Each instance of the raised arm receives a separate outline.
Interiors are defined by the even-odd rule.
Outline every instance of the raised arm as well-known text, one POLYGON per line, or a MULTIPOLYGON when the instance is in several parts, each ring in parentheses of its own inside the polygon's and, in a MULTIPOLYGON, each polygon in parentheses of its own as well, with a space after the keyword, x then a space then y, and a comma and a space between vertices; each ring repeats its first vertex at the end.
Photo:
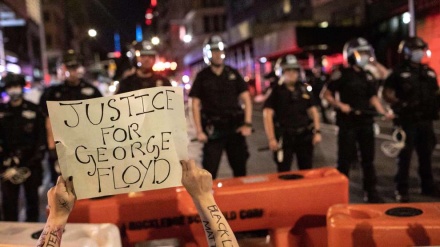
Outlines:
POLYGON ((191 196, 200 216, 206 235, 208 243, 208 246, 215 246, 219 247, 230 246, 239 246, 235 236, 226 219, 217 205, 212 194, 212 177, 209 172, 196 166, 193 160, 181 161, 183 173, 182 176, 182 183, 191 196))
POLYGON ((49 190, 47 194, 48 198, 48 202, 50 211, 46 224, 43 230, 37 243, 37 247, 59 247, 61 244, 62 235, 65 226, 67 222, 68 217, 73 208, 76 198, 75 191, 74 191, 72 178, 71 176, 67 182, 59 175, 56 185, 49 190))

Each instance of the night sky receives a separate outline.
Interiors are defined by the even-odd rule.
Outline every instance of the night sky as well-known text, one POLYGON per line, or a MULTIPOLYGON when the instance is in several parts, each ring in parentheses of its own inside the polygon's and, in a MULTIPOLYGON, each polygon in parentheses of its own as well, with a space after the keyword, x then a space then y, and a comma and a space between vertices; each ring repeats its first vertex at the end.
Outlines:
POLYGON ((97 41, 100 48, 108 52, 114 50, 114 33, 119 31, 121 38, 121 46, 123 47, 136 39, 136 24, 142 24, 145 28, 145 12, 150 4, 150 0, 88 0, 89 18, 90 26, 96 29, 98 33, 97 41))

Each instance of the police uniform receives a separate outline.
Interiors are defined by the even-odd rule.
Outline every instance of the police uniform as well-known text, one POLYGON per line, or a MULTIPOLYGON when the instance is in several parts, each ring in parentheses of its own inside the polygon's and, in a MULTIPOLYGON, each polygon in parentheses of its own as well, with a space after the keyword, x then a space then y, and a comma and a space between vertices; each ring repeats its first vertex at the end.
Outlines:
POLYGON ((201 111, 202 125, 204 132, 209 137, 203 148, 203 167, 211 173, 214 178, 216 177, 221 157, 223 150, 226 150, 229 162, 235 176, 246 176, 246 162, 249 156, 245 138, 242 134, 235 131, 244 124, 244 113, 239 103, 238 98, 240 94, 248 90, 247 84, 236 70, 228 66, 224 66, 222 73, 217 76, 209 66, 198 73, 191 89, 189 96, 200 99, 202 107, 201 111))
MULTIPOLYGON (((39 218, 39 198, 38 189, 42 182, 42 169, 41 162, 44 155, 46 140, 44 118, 38 106, 30 102, 23 100, 22 104, 18 106, 13 106, 9 103, 0 105, 0 140, 2 164, 1 166, 1 173, 5 172, 8 168, 16 167, 20 168, 27 167, 30 171, 30 176, 22 183, 24 187, 26 202, 26 221, 31 222, 38 222, 39 218)), ((11 181, 2 179, 1 185, 4 220, 9 221, 18 221, 18 200, 20 189, 20 184, 11 183, 11 181)))
POLYGON ((439 87, 437 83, 436 73, 426 65, 420 64, 410 64, 410 62, 406 62, 394 70, 387 79, 384 86, 385 90, 390 89, 394 91, 395 95, 399 102, 391 106, 398 117, 396 123, 402 127, 406 134, 405 146, 400 152, 398 158, 398 171, 394 181, 397 183, 397 191, 403 195, 407 195, 409 188, 409 169, 413 150, 415 149, 418 155, 419 167, 418 171, 421 181, 422 193, 431 194, 435 190, 432 172, 432 154, 436 144, 436 139, 433 128, 433 121, 438 119, 438 98, 439 87))
POLYGON ((375 143, 373 125, 373 114, 368 114, 374 110, 370 104, 370 99, 376 95, 375 81, 372 75, 362 70, 358 71, 350 67, 335 71, 332 75, 329 83, 327 89, 333 93, 339 92, 340 102, 347 104, 351 107, 352 111, 349 115, 338 110, 336 118, 339 129, 338 138, 338 170, 348 176, 351 163, 356 158, 352 156, 357 154, 356 143, 358 145, 361 156, 361 163, 363 171, 364 181, 363 188, 368 193, 375 193, 376 177, 375 168, 373 164, 375 151, 375 143))
POLYGON ((294 92, 290 91, 285 84, 275 86, 272 91, 269 97, 264 104, 264 108, 271 108, 275 111, 274 120, 275 131, 277 136, 282 138, 282 142, 283 158, 281 162, 275 157, 274 157, 278 166, 278 172, 290 171, 293 155, 296 154, 298 166, 299 170, 312 168, 313 147, 313 135, 312 131, 313 127, 313 122, 307 111, 312 107, 317 105, 312 94, 308 92, 304 84, 297 82, 294 86, 294 92))
MULTIPOLYGON (((48 110, 46 103, 48 101, 58 101, 81 100, 90 99, 95 98, 102 97, 101 92, 94 86, 90 84, 81 78, 79 84, 74 86, 69 84, 67 81, 61 84, 51 86, 45 90, 40 99, 40 106, 42 110, 45 117, 49 117, 48 110)), ((55 150, 49 150, 50 155, 49 159, 50 167, 51 171, 52 181, 55 185, 58 175, 59 174, 55 171, 55 167, 56 155, 55 150)))
POLYGON ((151 77, 139 77, 135 72, 134 74, 124 79, 119 83, 119 87, 117 93, 118 94, 133 91, 142 89, 147 88, 162 86, 171 86, 171 85, 170 81, 166 78, 160 75, 156 74, 153 73, 151 77))
POLYGON ((324 123, 329 123, 329 121, 326 114, 326 110, 322 103, 320 96, 322 90, 326 84, 328 80, 327 76, 323 73, 318 77, 313 75, 312 75, 310 83, 312 87, 312 92, 317 103, 321 111, 322 119, 324 123))

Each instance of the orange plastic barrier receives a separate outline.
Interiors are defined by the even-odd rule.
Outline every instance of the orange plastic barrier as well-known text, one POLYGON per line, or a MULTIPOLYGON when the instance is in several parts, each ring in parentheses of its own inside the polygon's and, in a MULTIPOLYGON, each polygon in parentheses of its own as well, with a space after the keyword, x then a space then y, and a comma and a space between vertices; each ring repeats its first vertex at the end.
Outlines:
MULTIPOLYGON (((215 180, 214 193, 217 203, 235 232, 270 229, 274 246, 280 247, 295 246, 322 246, 326 244, 326 213, 329 207, 335 204, 348 202, 348 180, 334 168, 323 168, 312 170, 236 178, 232 179, 215 180)), ((172 238, 179 239, 181 246, 189 247, 196 246, 206 246, 205 234, 193 202, 188 194, 182 187, 154 191, 138 192, 97 199, 83 200, 78 201, 69 219, 70 222, 98 223, 113 223, 119 227, 124 246, 134 246, 134 244, 157 239, 167 239, 172 238)))
MULTIPOLYGON (((272 244, 277 247, 302 246, 326 246, 327 242, 326 233, 326 213, 331 205, 348 202, 348 179, 333 168, 322 168, 317 169, 266 175, 244 177, 231 179, 215 180, 214 195, 218 205, 225 216, 234 232, 240 232, 266 229, 270 230, 272 244)), ((180 209, 194 219, 191 222, 200 224, 189 224, 199 246, 205 246, 206 241, 202 226, 190 198, 187 193, 179 194, 182 205, 190 205, 192 206, 180 209)))
POLYGON ((427 246, 440 245, 440 203, 409 203, 405 204, 343 205, 335 205, 329 209, 327 216, 328 242, 328 247, 363 246, 374 246, 378 247, 385 246, 427 246))
POLYGON ((70 223, 111 223, 116 224, 120 221, 118 220, 119 215, 118 211, 119 209, 118 201, 117 197, 109 196, 111 197, 93 198, 95 199, 80 200, 75 203, 75 206, 70 215, 68 221, 70 223))
POLYGON ((180 240, 182 246, 196 246, 193 238, 188 226, 186 217, 180 212, 178 198, 177 194, 181 191, 180 187, 131 194, 125 195, 125 198, 119 197, 119 212, 120 222, 123 226, 130 246, 132 246, 136 243, 143 242, 148 240, 176 238, 180 240))

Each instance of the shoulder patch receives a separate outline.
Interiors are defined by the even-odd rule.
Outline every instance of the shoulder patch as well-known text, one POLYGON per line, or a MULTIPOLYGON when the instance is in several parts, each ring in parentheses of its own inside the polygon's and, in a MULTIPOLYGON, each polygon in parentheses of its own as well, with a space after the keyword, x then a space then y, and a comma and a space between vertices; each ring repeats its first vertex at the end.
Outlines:
POLYGON ((400 77, 404 78, 408 78, 412 75, 411 74, 410 72, 402 72, 400 75, 400 77))
POLYGON ((88 96, 89 96, 93 95, 94 91, 94 89, 90 87, 86 87, 82 89, 81 90, 81 94, 88 96))
POLYGON ((334 71, 331 75, 330 79, 333 80, 337 80, 341 78, 342 76, 342 74, 340 70, 335 70, 337 71, 334 71))

